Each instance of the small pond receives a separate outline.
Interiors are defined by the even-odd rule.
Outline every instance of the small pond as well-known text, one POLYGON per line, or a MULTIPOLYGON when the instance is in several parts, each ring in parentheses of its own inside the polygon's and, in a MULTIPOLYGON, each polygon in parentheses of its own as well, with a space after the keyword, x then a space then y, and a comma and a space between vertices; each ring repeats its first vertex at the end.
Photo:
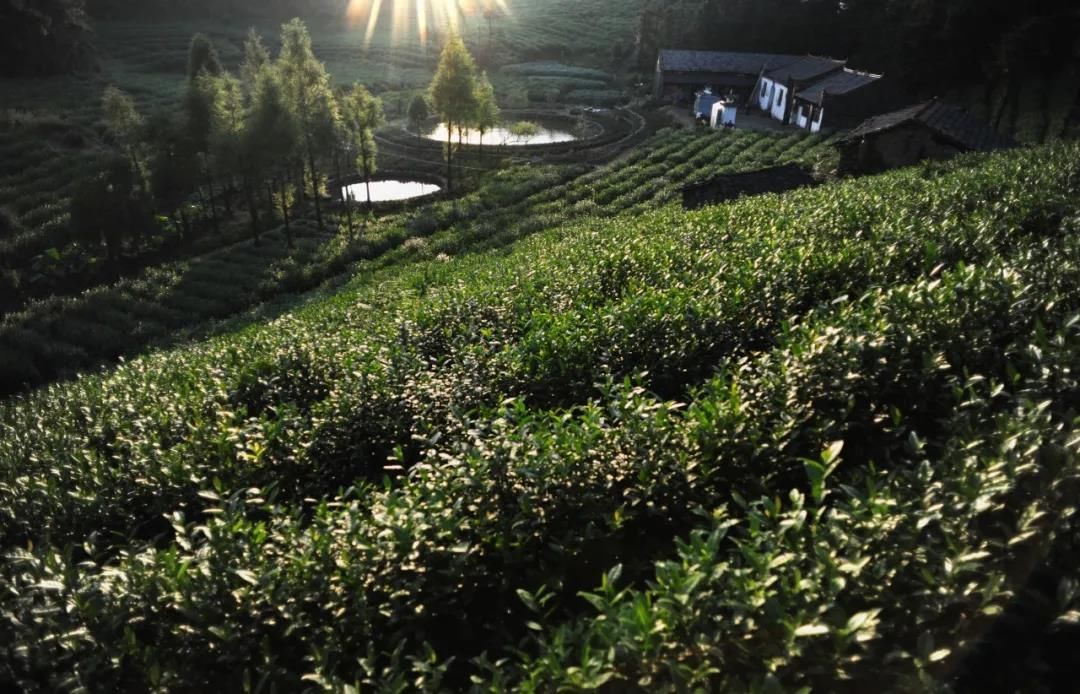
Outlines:
MULTIPOLYGON (((370 185, 371 195, 371 202, 385 202, 405 200, 429 195, 440 191, 441 187, 435 184, 416 181, 394 180, 373 180, 370 185)), ((364 182, 360 181, 345 187, 344 192, 346 197, 351 196, 357 202, 362 203, 367 201, 367 188, 364 182)))
MULTIPOLYGON (((464 131, 464 136, 461 141, 469 145, 481 145, 516 146, 553 144, 574 141, 581 138, 567 128, 551 127, 537 125, 534 132, 522 135, 516 135, 511 132, 509 123, 484 131, 482 143, 479 131, 471 130, 464 131)), ((424 135, 429 139, 445 142, 447 138, 447 131, 445 123, 440 123, 434 130, 430 130, 424 135)), ((455 129, 453 136, 453 141, 458 143, 458 134, 455 129)))

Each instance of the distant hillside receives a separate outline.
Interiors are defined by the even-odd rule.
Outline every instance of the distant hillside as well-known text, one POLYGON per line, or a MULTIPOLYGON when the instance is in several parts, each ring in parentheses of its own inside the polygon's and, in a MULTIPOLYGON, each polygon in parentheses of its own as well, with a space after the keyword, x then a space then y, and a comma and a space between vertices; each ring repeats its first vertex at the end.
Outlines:
POLYGON ((296 14, 306 16, 325 14, 344 14, 348 0, 261 0, 255 3, 248 0, 87 0, 88 10, 95 18, 122 18, 126 16, 146 17, 155 15, 173 17, 204 17, 208 16, 227 17, 279 16, 296 14))
MULTIPOLYGON (((157 266, 135 277, 74 296, 58 296, 30 304, 0 321, 0 397, 107 363, 119 356, 134 357, 152 344, 168 343, 194 326, 234 315, 275 296, 312 287, 356 260, 391 263, 410 260, 411 246, 425 243, 449 253, 493 248, 584 216, 640 213, 677 199, 680 187, 722 173, 741 172, 784 163, 798 163, 828 171, 833 165, 832 139, 794 131, 783 136, 763 133, 683 130, 661 133, 611 164, 583 173, 580 167, 520 167, 503 172, 462 200, 431 203, 411 218, 388 216, 362 238, 346 243, 316 233, 314 221, 294 221, 299 239, 295 250, 286 248, 280 223, 269 230, 264 243, 255 248, 250 240, 201 256, 157 266)), ((47 227, 27 228, 20 239, 22 248, 57 242, 47 227)), ((10 150, 12 162, 35 171, 34 159, 10 150)), ((0 237, 0 259, 16 250, 11 238, 0 237)), ((35 180, 12 190, 18 195, 31 195, 35 180)), ((69 165, 72 177, 82 176, 79 166, 69 165)), ((5 139, 0 135, 0 154, 4 153, 5 139)), ((0 205, 8 202, 0 189, 0 205)))

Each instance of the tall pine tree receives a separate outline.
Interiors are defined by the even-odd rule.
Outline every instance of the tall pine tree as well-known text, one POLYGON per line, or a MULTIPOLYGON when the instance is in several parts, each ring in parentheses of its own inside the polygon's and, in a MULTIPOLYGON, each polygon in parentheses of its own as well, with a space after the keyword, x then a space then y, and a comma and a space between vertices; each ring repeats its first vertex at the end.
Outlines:
POLYGON ((303 150, 310 179, 318 226, 320 230, 325 230, 321 209, 321 188, 318 164, 324 153, 333 147, 339 116, 328 73, 324 64, 314 56, 310 35, 306 26, 300 19, 293 19, 282 27, 282 48, 277 64, 285 101, 300 131, 303 150))
POLYGON ((442 119, 447 129, 446 155, 447 177, 447 190, 452 193, 453 128, 467 126, 475 117, 477 102, 477 73, 475 63, 459 35, 450 35, 442 52, 437 70, 429 89, 430 100, 435 111, 442 119))

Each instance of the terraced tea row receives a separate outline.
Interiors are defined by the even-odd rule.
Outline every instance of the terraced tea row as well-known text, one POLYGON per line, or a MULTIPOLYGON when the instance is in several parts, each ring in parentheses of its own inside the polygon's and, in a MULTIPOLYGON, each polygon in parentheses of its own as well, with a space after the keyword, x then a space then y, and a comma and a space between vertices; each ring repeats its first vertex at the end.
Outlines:
MULTIPOLYGON (((674 197, 684 178, 715 171, 736 170, 797 155, 808 161, 827 148, 827 140, 799 135, 780 137, 751 133, 683 134, 666 132, 642 146, 639 153, 575 180, 579 167, 542 171, 523 167, 502 173, 463 199, 432 204, 411 218, 391 216, 351 241, 340 219, 336 236, 309 235, 295 252, 284 247, 280 228, 260 247, 244 241, 214 253, 154 268, 135 278, 69 298, 55 298, 30 305, 26 310, 6 317, 0 325, 0 393, 8 394, 141 352, 149 343, 166 341, 203 323, 233 315, 280 294, 310 289, 356 260, 380 258, 382 263, 412 259, 421 245, 427 258, 443 253, 452 255, 498 246, 589 213, 612 214, 674 197), (406 249, 401 245, 415 236, 414 246, 406 249), (383 256, 396 248, 397 255, 383 256), (428 244, 424 237, 436 234, 428 244)), ((299 232, 311 231, 307 222, 299 223, 299 232)))
POLYGON ((511 250, 386 268, 335 296, 275 322, 18 399, 0 409, 0 517, 12 555, 2 573, 6 677, 25 686, 107 688, 241 686, 249 679, 292 690, 311 684, 544 690, 602 685, 626 689, 927 686, 966 667, 973 648, 1027 576, 1017 569, 1054 559, 1055 579, 1076 569, 1067 552, 1069 485, 1078 464, 1073 423, 1080 301, 1076 146, 1059 146, 922 168, 687 213, 671 208, 640 217, 592 218, 530 238, 511 250))

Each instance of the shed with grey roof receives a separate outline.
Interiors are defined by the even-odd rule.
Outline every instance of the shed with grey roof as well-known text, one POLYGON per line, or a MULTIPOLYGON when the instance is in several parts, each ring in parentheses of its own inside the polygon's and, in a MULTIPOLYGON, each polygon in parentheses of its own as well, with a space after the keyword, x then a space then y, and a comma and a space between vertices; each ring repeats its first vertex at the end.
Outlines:
POLYGON ((769 70, 764 74, 767 78, 779 83, 788 83, 793 81, 797 83, 805 83, 816 80, 841 70, 845 66, 846 61, 814 56, 803 56, 794 61, 769 70))
POLYGON ((716 94, 732 91, 745 97, 755 85, 762 72, 778 68, 800 60, 799 56, 777 54, 664 49, 660 53, 657 63, 654 86, 654 96, 658 99, 679 90, 685 97, 705 87, 711 87, 716 94))
POLYGON ((796 98, 818 105, 823 105, 826 94, 836 96, 849 94, 854 91, 871 85, 880 80, 882 76, 850 69, 846 67, 842 70, 831 74, 803 88, 796 94, 796 98))
POLYGON ((946 159, 963 152, 1005 149, 1017 145, 1013 139, 997 132, 991 126, 968 111, 936 99, 931 101, 869 118, 848 133, 840 143, 842 169, 849 172, 871 172, 913 164, 926 159, 946 159))

